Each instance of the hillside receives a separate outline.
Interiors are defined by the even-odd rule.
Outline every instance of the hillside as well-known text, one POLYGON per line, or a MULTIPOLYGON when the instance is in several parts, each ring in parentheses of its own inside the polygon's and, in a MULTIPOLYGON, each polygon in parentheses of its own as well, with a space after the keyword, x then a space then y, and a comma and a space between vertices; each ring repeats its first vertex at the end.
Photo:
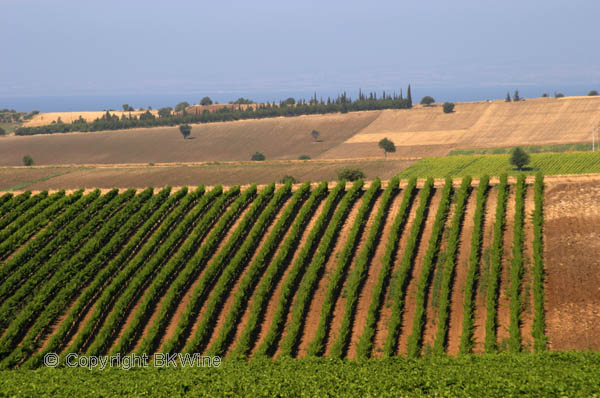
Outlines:
POLYGON ((393 156, 426 156, 445 155, 453 148, 475 148, 591 142, 592 131, 600 125, 600 97, 565 97, 563 98, 540 98, 508 103, 503 101, 460 103, 456 104, 454 114, 444 114, 440 105, 428 107, 418 107, 408 110, 386 110, 369 126, 340 145, 321 155, 325 158, 349 157, 349 153, 358 157, 381 156, 381 151, 376 145, 379 140, 386 137, 396 143, 397 151, 393 156))
POLYGON ((290 118, 278 118, 194 125, 190 139, 184 140, 177 127, 164 127, 88 133, 74 133, 24 137, 14 136, 0 137, 0 165, 21 165, 24 154, 30 154, 38 165, 85 164, 172 163, 210 161, 248 161, 253 153, 260 150, 269 160, 296 159, 303 154, 315 158, 324 152, 340 144, 367 126, 378 116, 378 112, 355 112, 357 113, 305 116, 290 118), (320 132, 322 141, 316 143, 310 135, 313 128, 320 132))
POLYGON ((541 213, 541 192, 523 180, 510 180, 508 185, 493 179, 488 190, 486 182, 449 186, 403 181, 397 190, 398 179, 385 183, 329 185, 276 186, 222 189, 124 192, 22 195, 0 197, 0 299, 0 367, 39 366, 45 352, 115 353, 198 352, 214 355, 258 355, 303 357, 310 354, 339 357, 414 355, 431 350, 456 354, 460 351, 532 350, 543 346, 545 329, 552 349, 600 347, 594 303, 598 301, 596 263, 600 255, 590 236, 598 237, 597 181, 574 183, 552 182, 546 186, 544 237, 546 251, 542 254, 533 241, 542 237, 534 222, 541 213), (540 304, 539 266, 546 267, 546 329, 540 304), (468 307, 464 302, 467 296, 474 299, 468 307), (580 261, 574 252, 587 255, 580 261))
POLYGON ((269 160, 293 160, 304 154, 318 159, 379 158, 383 155, 377 144, 381 138, 387 137, 396 143, 397 150, 391 157, 399 158, 444 155, 455 148, 477 148, 590 142, 592 130, 600 124, 600 97, 568 97, 564 98, 540 98, 508 103, 503 101, 458 103, 453 114, 443 114, 440 105, 425 107, 417 106, 409 110, 366 111, 343 114, 315 115, 194 125, 191 140, 183 140, 176 126, 104 132, 56 134, 50 136, 0 137, 0 165, 20 165, 24 154, 31 154, 38 165, 87 164, 165 163, 219 161, 246 161, 256 151, 264 153, 269 160), (321 141, 315 142, 310 134, 312 130, 319 130, 321 141))

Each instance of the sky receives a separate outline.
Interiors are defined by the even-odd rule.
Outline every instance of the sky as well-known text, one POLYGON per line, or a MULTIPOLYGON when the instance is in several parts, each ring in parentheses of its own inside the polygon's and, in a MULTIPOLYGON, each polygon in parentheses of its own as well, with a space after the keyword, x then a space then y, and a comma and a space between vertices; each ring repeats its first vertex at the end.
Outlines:
POLYGON ((296 94, 334 95, 345 90, 398 90, 410 84, 420 93, 433 93, 447 98, 478 99, 495 95, 500 98, 517 88, 526 95, 539 96, 543 90, 581 96, 591 89, 600 89, 600 0, 457 0, 403 1, 305 0, 301 1, 263 0, 248 1, 224 0, 214 2, 177 0, 166 1, 110 0, 0 0, 0 36, 2 40, 0 63, 0 108, 10 99, 47 97, 96 96, 147 99, 187 96, 195 103, 205 94, 226 102, 240 96, 279 99, 296 94))

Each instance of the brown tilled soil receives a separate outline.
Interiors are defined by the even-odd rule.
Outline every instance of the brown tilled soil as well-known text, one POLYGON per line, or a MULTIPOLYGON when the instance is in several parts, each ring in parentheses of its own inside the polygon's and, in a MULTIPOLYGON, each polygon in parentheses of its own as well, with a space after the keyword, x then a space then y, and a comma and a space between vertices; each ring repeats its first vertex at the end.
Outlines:
MULTIPOLYGON (((293 317, 294 307, 296 306, 297 298, 295 294, 288 312, 284 330, 280 338, 279 344, 285 340, 288 330, 288 328, 292 321, 293 317)), ((315 294, 309 301, 309 309, 310 307, 310 301, 314 300, 315 296, 322 302, 324 299, 325 291, 320 292, 315 292, 315 294)), ((360 198, 356 198, 352 204, 351 203, 350 211, 360 203, 360 198)), ((333 252, 331 252, 328 258, 325 259, 326 263, 325 266, 327 266, 332 257, 333 252)), ((337 239, 334 242, 334 249, 339 244, 344 244, 337 239)), ((275 357, 279 356, 281 349, 281 345, 278 346, 275 357)), ((331 263, 331 267, 329 270, 331 273, 335 269, 335 265, 331 263)), ((333 214, 332 219, 339 210, 339 202, 338 206, 333 214)), ((298 287, 300 289, 304 280, 304 275, 298 287)), ((347 219, 350 214, 349 212, 344 223, 342 228, 346 225, 347 219)), ((309 262, 306 268, 306 271, 311 266, 311 262, 309 262)), ((315 250, 319 251, 320 241, 315 250)), ((317 283, 318 283, 322 280, 323 276, 322 274, 320 278, 317 283)), ((320 308, 317 309, 320 315, 320 308)), ((366 185, 364 188, 369 189, 366 185)), ((365 192, 363 191, 361 195, 365 192)))
POLYGON ((498 294, 497 343, 499 348, 503 350, 507 350, 508 346, 510 319, 510 293, 512 266, 513 250, 515 202, 516 197, 515 192, 515 186, 510 185, 508 190, 506 212, 502 264, 502 268, 500 273, 499 296, 498 294))
MULTIPOLYGON (((161 346, 167 342, 174 335, 182 315, 187 310, 187 306, 191 298, 193 293, 202 278, 203 274, 210 265, 212 261, 220 252, 227 243, 233 233, 237 228, 251 207, 250 203, 236 216, 233 219, 226 234, 213 253, 206 261, 203 269, 189 286, 187 290, 184 294, 173 315, 169 323, 161 340, 161 346)), ((198 317, 192 328, 190 335, 191 337, 197 326, 198 317)), ((157 315, 154 313, 153 317, 157 315)), ((226 213, 227 209, 224 210, 226 213)))
POLYGON ((447 353, 453 355, 457 355, 459 350, 460 340, 462 333, 464 294, 465 285, 469 266, 469 259, 471 247, 471 242, 474 226, 474 217, 476 205, 476 201, 477 189, 474 189, 469 196, 466 207, 462 229, 460 235, 460 241, 455 266, 455 274, 452 287, 450 299, 450 308, 447 345, 447 353))
MULTIPOLYGON (((407 241, 416 215, 416 211, 418 207, 419 196, 420 192, 417 192, 414 196, 408 211, 407 221, 403 230, 399 238, 398 246, 385 296, 376 327, 376 333, 374 339, 373 350, 371 354, 375 358, 380 358, 387 338, 389 322, 392 312, 392 300, 390 290, 394 283, 394 278, 401 264, 402 258, 404 254, 407 241)), ((402 200, 401 198, 398 206, 392 214, 396 215, 402 200)), ((403 191, 400 196, 403 196, 403 191)))
POLYGON ((473 352, 483 352, 485 339, 486 304, 487 300, 487 289, 489 274, 489 270, 491 263, 491 250, 493 239, 493 234, 498 193, 497 188, 493 187, 489 192, 485 208, 484 227, 482 231, 482 250, 475 302, 474 321, 474 331, 473 335, 474 341, 473 352))
MULTIPOLYGON (((374 255, 369 264, 367 270, 367 277, 361 291, 356 308, 356 313, 351 332, 351 338, 347 355, 350 358, 356 358, 357 345, 365 327, 367 315, 372 298, 374 288, 378 281, 386 246, 394 219, 395 214, 394 210, 399 208, 401 200, 401 195, 397 195, 392 198, 391 204, 386 217, 374 255)), ((377 214, 378 208, 373 208, 373 214, 377 214)), ((367 232, 370 233, 371 229, 367 232)))
POLYGON ((263 153, 267 159, 297 159, 301 154, 316 158, 326 151, 340 144, 370 124, 379 114, 379 110, 344 114, 314 115, 286 118, 282 117, 274 118, 192 125, 191 137, 184 140, 177 126, 133 129, 129 130, 25 136, 3 136, 0 148, 0 165, 22 166, 22 159, 25 154, 31 155, 37 165, 80 164, 109 164, 161 162, 168 163, 214 161, 248 161, 256 151, 263 153), (313 129, 320 132, 321 141, 315 142, 310 134, 313 129))
MULTIPOLYGON (((302 336, 298 351, 298 357, 305 356, 308 346, 312 341, 317 330, 326 293, 330 286, 329 280, 337 268, 339 256, 346 244, 349 233, 355 222, 362 200, 357 200, 354 204, 348 216, 345 221, 333 250, 325 266, 323 275, 318 284, 317 288, 311 301, 302 336)), ((336 327, 332 322, 330 329, 336 327)), ((346 274, 346 278, 342 279, 345 281, 348 274, 346 274)))
POLYGON ((330 161, 320 160, 300 161, 234 162, 207 164, 179 164, 150 166, 146 165, 129 165, 77 167, 4 168, 0 167, 0 190, 28 190, 98 188, 138 188, 172 186, 197 186, 202 184, 212 186, 220 184, 228 186, 253 183, 264 184, 279 181, 285 176, 291 176, 300 182, 307 181, 337 180, 338 171, 347 168, 358 168, 364 172, 368 181, 378 177, 388 180, 412 164, 410 160, 359 159, 330 161))
POLYGON ((439 250, 436 257, 436 261, 430 275, 430 283, 426 293, 426 304, 425 321, 423 329, 423 338, 422 342, 423 352, 427 353, 432 351, 438 327, 439 303, 442 279, 445 266, 445 257, 442 256, 442 253, 447 253, 448 240, 448 236, 456 206, 455 200, 457 187, 456 186, 451 199, 449 212, 442 233, 442 237, 439 250))
POLYGON ((534 305, 532 288, 533 278, 532 268, 533 264, 533 225, 532 214, 535 207, 533 186, 529 185, 526 190, 525 205, 525 225, 524 234, 525 240, 523 257, 524 261, 521 295, 522 310, 521 315, 521 328, 522 344, 525 351, 533 351, 533 343, 532 330, 534 305))
MULTIPOLYGON (((214 341, 216 340, 230 310, 235 298, 235 296, 241 282, 247 273, 250 266, 256 258, 271 233, 282 213, 288 204, 289 200, 286 200, 281 207, 264 233, 257 246, 254 252, 246 263, 241 273, 239 274, 224 303, 213 328, 211 338, 205 348, 209 348, 214 341)), ((216 280, 215 285, 218 283, 216 280)))
POLYGON ((429 206, 421 240, 415 260, 405 297, 405 302, 397 353, 404 355, 407 353, 407 346, 408 338, 411 333, 416 310, 416 295, 418 282, 421 276, 423 262, 431 236, 433 225, 433 221, 436 215, 441 197, 442 190, 436 188, 429 206))
MULTIPOLYGON (((264 316, 264 318, 253 348, 251 353, 254 353, 266 336, 272 323, 274 314, 278 305, 281 294, 282 287, 287 279, 292 268, 307 240, 309 235, 317 220, 320 216, 327 199, 326 198, 322 200, 317 209, 303 233, 297 248, 292 258, 278 283, 268 304, 264 316)), ((239 329, 243 330, 243 327, 239 329)))
POLYGON ((544 236, 546 281, 545 287, 547 334, 549 338, 549 346, 554 350, 575 349, 579 350, 600 350, 600 188, 600 183, 596 182, 586 183, 557 183, 546 187, 544 236))
MULTIPOLYGON (((353 270, 356 265, 356 260, 360 253, 361 248, 366 241, 371 229, 377 211, 380 205, 382 197, 380 193, 375 203, 367 217, 367 221, 361 236, 359 237, 359 241, 354 256, 351 260, 347 271, 347 275, 343 282, 343 286, 337 301, 334 306, 334 311, 328 338, 325 347, 325 351, 328 355, 332 346, 337 339, 339 335, 340 328, 345 314, 346 302, 346 289, 348 284, 348 280, 352 274, 353 270)), ((357 315, 359 314, 357 310, 357 315)))
MULTIPOLYGON (((234 336, 228 347, 225 348, 225 354, 234 349, 235 348, 235 344, 238 340, 241 334, 250 314, 250 310, 255 291, 259 287, 268 268, 268 264, 258 280, 249 298, 246 302, 244 311, 240 319, 235 328, 234 336)), ((292 222, 282 237, 280 241, 283 242, 287 239, 293 225, 293 220, 292 222)), ((278 246, 273 253, 271 257, 272 262, 278 255, 281 246, 278 246)), ((233 291, 235 295, 236 290, 237 291, 241 278, 239 279, 233 291)), ((220 317, 227 317, 228 313, 223 311, 220 317)), ((253 257, 253 259, 257 257, 258 250, 253 257)), ((306 199, 302 205, 302 206, 306 205, 306 199)))

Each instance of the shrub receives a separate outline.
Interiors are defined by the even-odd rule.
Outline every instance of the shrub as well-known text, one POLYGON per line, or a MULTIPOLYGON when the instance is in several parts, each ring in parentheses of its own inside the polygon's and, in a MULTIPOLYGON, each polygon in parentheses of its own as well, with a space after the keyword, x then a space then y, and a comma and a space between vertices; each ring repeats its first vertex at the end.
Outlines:
POLYGON ((293 184, 298 182, 298 180, 294 177, 290 175, 285 175, 285 176, 281 178, 280 183, 285 184, 289 183, 293 184))
POLYGON ((451 102, 445 102, 443 105, 443 112, 446 113, 452 113, 454 110, 455 104, 451 102))
POLYGON ((563 93, 557 92, 559 93, 555 93, 555 98, 561 98, 565 96, 563 93))
POLYGON ((596 90, 591 90, 588 94, 588 96, 598 96, 598 91, 596 90))
POLYGON ((311 134, 314 140, 317 141, 321 141, 319 140, 320 134, 321 133, 317 130, 312 130, 311 134))
POLYGON ((530 162, 530 156, 523 150, 519 147, 515 147, 512 152, 511 155, 510 159, 510 163, 515 166, 520 170, 522 170, 524 166, 530 162))
POLYGON ((187 139, 191 132, 191 126, 187 124, 184 124, 179 126, 180 131, 184 138, 185 139, 187 139))
POLYGON ((434 103, 435 101, 433 97, 429 96, 424 96, 426 97, 423 97, 420 103, 422 104, 420 105, 424 105, 428 106, 434 103))
POLYGON ((302 154, 304 155, 300 155, 298 159, 301 160, 310 160, 311 158, 310 156, 306 155, 302 154))
POLYGON ((34 162, 33 158, 29 155, 25 155, 23 158, 23 164, 26 166, 31 166, 35 163, 34 162))
POLYGON ((338 179, 341 180, 355 181, 360 179, 364 179, 365 175, 363 171, 359 169, 351 168, 347 168, 339 171, 338 172, 338 179))
POLYGON ((251 160, 254 161, 262 161, 266 160, 266 159, 265 155, 259 152, 256 152, 252 155, 251 160))
POLYGON ((540 96, 543 98, 547 98, 548 96, 548 94, 546 93, 544 93, 540 96))

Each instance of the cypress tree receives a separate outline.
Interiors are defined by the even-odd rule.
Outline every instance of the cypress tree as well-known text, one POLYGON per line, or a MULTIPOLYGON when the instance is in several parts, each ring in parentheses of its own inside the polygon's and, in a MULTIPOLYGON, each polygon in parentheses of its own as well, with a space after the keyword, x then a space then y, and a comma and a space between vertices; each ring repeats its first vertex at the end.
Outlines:
POLYGON ((408 108, 412 108, 413 101, 412 103, 411 87, 409 83, 407 91, 407 96, 408 108))
POLYGON ((506 97, 505 102, 511 102, 511 99, 510 94, 511 93, 507 92, 507 96, 506 97))
POLYGON ((514 103, 515 102, 520 101, 520 97, 518 91, 518 89, 516 89, 513 98, 514 103))

